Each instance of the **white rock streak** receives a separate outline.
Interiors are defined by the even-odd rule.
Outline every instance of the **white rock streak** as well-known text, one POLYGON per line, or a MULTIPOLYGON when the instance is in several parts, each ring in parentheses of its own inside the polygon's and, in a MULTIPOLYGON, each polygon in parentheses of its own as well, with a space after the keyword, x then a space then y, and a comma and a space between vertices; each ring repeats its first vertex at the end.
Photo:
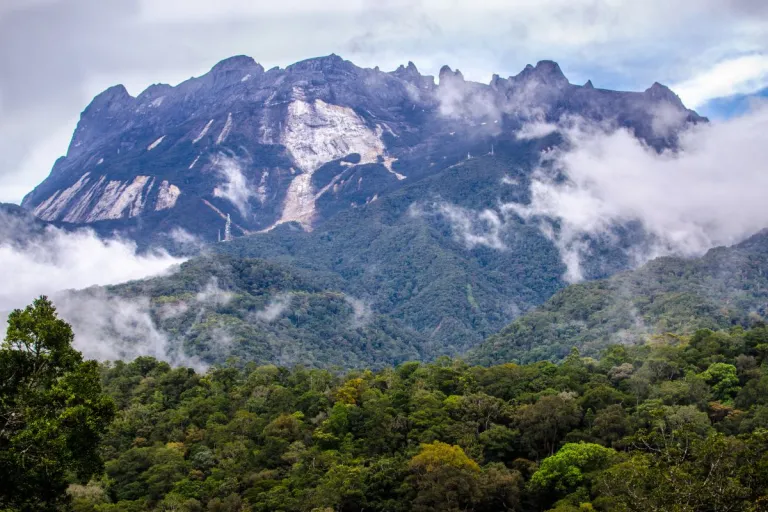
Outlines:
POLYGON ((384 155, 386 148, 381 139, 381 127, 374 131, 349 107, 328 104, 317 98, 313 103, 295 99, 289 106, 285 125, 281 137, 281 143, 287 148, 296 164, 304 172, 293 179, 288 189, 281 217, 276 224, 294 221, 298 222, 306 229, 310 229, 315 212, 315 201, 318 196, 314 192, 312 185, 312 174, 325 163, 356 153, 361 156, 361 164, 377 162, 379 157, 384 155))
POLYGON ((108 182, 96 205, 90 211, 84 221, 93 222, 98 220, 117 219, 138 216, 142 211, 147 198, 143 191, 150 178, 146 176, 136 176, 132 182, 123 182, 115 180, 108 182))
POLYGON ((66 216, 62 219, 66 222, 77 222, 83 219, 87 218, 87 213, 93 199, 98 196, 102 189, 102 186, 106 179, 106 176, 101 176, 96 182, 92 184, 84 194, 81 193, 73 205, 68 210, 66 216))
POLYGON ((215 119, 211 119, 205 126, 196 138, 192 141, 194 145, 195 144, 198 143, 208 132, 211 126, 215 119))
POLYGON ((155 204, 155 210, 158 211, 172 208, 174 207, 181 192, 177 186, 169 183, 167 180, 163 180, 158 191, 158 195, 155 204))
MULTIPOLYGON (((61 220, 65 222, 82 223, 113 219, 131 218, 140 215, 145 209, 147 201, 156 179, 148 176, 136 176, 132 181, 109 180, 104 176, 100 176, 96 181, 90 180, 90 174, 86 173, 73 185, 62 191, 58 191, 38 206, 34 211, 35 215, 44 220, 61 220)), ((173 208, 180 193, 179 188, 163 180, 156 204, 156 209, 173 208)))
POLYGON ((154 149, 160 144, 161 144, 165 137, 165 135, 163 135, 151 144, 148 146, 147 151, 150 151, 154 149))
POLYGON ((233 114, 229 113, 224 127, 220 133, 215 144, 219 145, 225 142, 231 130, 232 126, 232 115, 233 114))
POLYGON ((189 170, 193 169, 196 164, 198 161, 200 157, 200 155, 198 155, 190 165, 188 168, 189 170))
POLYGON ((76 183, 66 189, 58 191, 35 208, 34 213, 36 216, 44 220, 56 220, 61 212, 66 208, 69 203, 86 184, 89 180, 90 173, 86 172, 76 183))

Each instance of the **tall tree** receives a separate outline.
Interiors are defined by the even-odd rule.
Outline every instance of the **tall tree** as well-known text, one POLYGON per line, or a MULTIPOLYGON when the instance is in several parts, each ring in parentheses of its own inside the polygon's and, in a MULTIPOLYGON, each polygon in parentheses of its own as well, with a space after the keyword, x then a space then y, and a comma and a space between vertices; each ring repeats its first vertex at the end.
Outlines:
POLYGON ((116 412, 112 399, 102 393, 98 366, 95 361, 83 361, 82 355, 72 347, 73 333, 70 326, 58 317, 52 303, 45 297, 40 297, 24 310, 15 310, 9 315, 7 335, 0 351, 0 510, 42 511, 55 510, 67 501, 66 488, 71 478, 84 482, 102 467, 97 449, 101 436, 116 412))

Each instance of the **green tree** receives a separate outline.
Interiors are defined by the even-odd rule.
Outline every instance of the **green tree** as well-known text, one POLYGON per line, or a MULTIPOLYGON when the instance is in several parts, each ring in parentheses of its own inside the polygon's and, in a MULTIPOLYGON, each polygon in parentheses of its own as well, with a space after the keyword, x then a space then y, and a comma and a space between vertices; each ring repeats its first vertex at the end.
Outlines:
POLYGON ((72 347, 73 335, 70 325, 58 318, 53 304, 45 297, 40 297, 24 310, 14 310, 9 316, 6 338, 0 351, 0 508, 19 510, 54 510, 67 500, 66 490, 70 474, 83 483, 102 467, 98 452, 98 441, 116 412, 113 400, 102 393, 98 364, 93 361, 83 361, 81 354, 72 347))
POLYGON ((413 474, 411 479, 417 491, 416 497, 413 503, 414 510, 434 510, 453 511, 464 510, 477 498, 478 482, 481 470, 477 463, 466 455, 461 447, 436 441, 428 444, 422 444, 420 452, 411 459, 409 466, 413 474))
POLYGON ((701 376, 712 388, 713 394, 718 400, 725 401, 731 401, 733 397, 737 394, 740 388, 737 374, 737 370, 734 365, 723 363, 712 363, 709 367, 701 376))
POLYGON ((613 449, 590 443, 567 443, 556 454, 543 460, 539 468, 533 475, 530 482, 530 487, 535 493, 546 496, 548 500, 579 491, 581 487, 585 488, 581 494, 587 494, 591 476, 597 471, 607 468, 619 458, 618 453, 613 449))

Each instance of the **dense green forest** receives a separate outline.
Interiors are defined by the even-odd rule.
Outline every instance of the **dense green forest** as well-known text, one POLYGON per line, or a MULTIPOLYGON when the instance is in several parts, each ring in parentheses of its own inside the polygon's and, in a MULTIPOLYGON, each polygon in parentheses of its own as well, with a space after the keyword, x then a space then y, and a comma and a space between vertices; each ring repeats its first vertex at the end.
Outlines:
POLYGON ((572 351, 561 363, 503 364, 485 368, 446 358, 427 364, 411 362, 377 371, 353 371, 341 374, 318 369, 249 365, 242 367, 218 366, 203 374, 147 358, 98 366, 71 350, 72 333, 44 299, 10 316, 8 334, 0 355, 0 454, 0 510, 155 511, 425 511, 429 510, 516 511, 768 511, 768 328, 759 323, 747 330, 738 327, 725 331, 701 330, 690 336, 656 336, 640 346, 608 346, 594 359, 572 351))
POLYGON ((545 359, 560 360, 576 345, 584 355, 598 355, 609 343, 640 343, 649 335, 671 332, 692 333, 699 328, 722 329, 739 325, 745 327, 763 319, 768 311, 768 275, 765 271, 768 260, 768 232, 763 231, 735 246, 714 248, 700 258, 665 257, 656 259, 635 270, 619 273, 607 279, 581 283, 564 288, 541 306, 531 311, 485 341, 468 355, 468 361, 480 364, 497 364, 510 361, 531 362, 545 359))
MULTIPOLYGON (((417 333, 400 322, 374 312, 367 303, 341 291, 340 283, 332 276, 256 259, 241 259, 218 255, 190 260, 170 275, 118 285, 108 289, 109 296, 131 301, 149 297, 153 322, 169 337, 169 343, 191 356, 198 357, 207 363, 222 363, 233 357, 262 364, 272 363, 330 368, 376 368, 409 360, 431 358, 441 349, 428 347, 417 333)), ((85 290, 74 294, 85 298, 95 290, 85 290)), ((120 329, 116 329, 115 338, 120 339, 120 329)))

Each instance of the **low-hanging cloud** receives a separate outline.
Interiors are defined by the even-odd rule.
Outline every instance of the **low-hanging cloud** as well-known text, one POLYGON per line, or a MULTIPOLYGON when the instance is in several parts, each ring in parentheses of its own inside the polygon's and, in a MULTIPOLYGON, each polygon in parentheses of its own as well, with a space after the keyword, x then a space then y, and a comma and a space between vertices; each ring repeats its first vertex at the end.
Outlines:
POLYGON ((736 243, 768 226, 768 209, 765 205, 765 191, 768 186, 768 108, 763 106, 743 117, 718 123, 694 126, 681 133, 677 149, 660 152, 648 147, 625 129, 606 131, 602 128, 578 123, 561 130, 567 141, 565 147, 551 150, 543 156, 544 164, 536 172, 531 184, 531 204, 506 204, 503 209, 539 224, 543 232, 555 242, 568 269, 566 279, 574 282, 582 279, 581 261, 589 252, 584 237, 599 237, 611 232, 613 227, 639 221, 649 237, 648 246, 631 248, 636 264, 667 253, 688 256, 700 255, 711 247, 736 243))
POLYGON ((62 292, 55 294, 53 298, 61 316, 71 324, 75 335, 75 347, 84 353, 86 357, 102 360, 131 360, 141 356, 149 356, 166 361, 175 366, 191 367, 203 371, 208 366, 195 357, 186 356, 181 344, 172 342, 168 334, 156 326, 151 313, 150 299, 146 297, 140 297, 128 299, 108 294, 104 288, 93 288, 79 292, 62 292))
POLYGON ((268 304, 262 309, 252 314, 254 320, 270 323, 276 320, 285 312, 289 309, 293 299, 293 294, 289 293, 281 293, 272 298, 268 304))
POLYGON ((344 296, 346 302, 352 307, 353 313, 351 323, 352 328, 356 329, 365 327, 370 321, 372 319, 373 313, 371 306, 367 302, 349 295, 344 296))
POLYGON ((428 204, 413 204, 408 212, 412 217, 439 216, 446 220, 450 225, 454 238, 461 243, 469 250, 479 246, 485 246, 493 249, 502 250, 508 249, 503 239, 507 227, 506 220, 500 213, 490 209, 477 211, 459 206, 445 201, 440 201, 428 204))
POLYGON ((6 239, 0 243, 0 277, 4 283, 0 291, 0 311, 7 311, 28 304, 37 296, 62 290, 120 283, 166 272, 184 260, 171 256, 164 251, 153 251, 137 255, 135 243, 121 239, 101 240, 90 230, 68 232, 48 226, 43 235, 23 244, 15 244, 6 239))
MULTIPOLYGON (((0 292, 0 316, 4 317, 10 310, 23 307, 40 295, 50 295, 61 317, 72 325, 75 335, 75 345, 86 357, 103 360, 128 359, 143 355, 153 356, 174 363, 201 367, 200 363, 184 356, 170 344, 167 336, 156 328, 149 313, 149 298, 126 299, 108 295, 104 289, 95 286, 114 284, 169 272, 183 260, 159 250, 137 255, 135 244, 121 239, 101 240, 90 229, 69 232, 53 227, 49 227, 20 241, 10 238, 6 231, 0 244, 0 276, 4 284, 0 292), (82 292, 73 292, 67 290, 94 287, 82 292)), ((2 216, 1 223, 23 230, 23 222, 10 216, 2 216)))
POLYGON ((213 192, 215 197, 219 197, 230 201, 238 210, 242 217, 248 218, 250 212, 249 203, 250 199, 254 197, 258 197, 258 187, 251 187, 246 177, 243 172, 243 164, 239 159, 222 154, 216 157, 213 163, 215 169, 224 182, 216 187, 213 192))

